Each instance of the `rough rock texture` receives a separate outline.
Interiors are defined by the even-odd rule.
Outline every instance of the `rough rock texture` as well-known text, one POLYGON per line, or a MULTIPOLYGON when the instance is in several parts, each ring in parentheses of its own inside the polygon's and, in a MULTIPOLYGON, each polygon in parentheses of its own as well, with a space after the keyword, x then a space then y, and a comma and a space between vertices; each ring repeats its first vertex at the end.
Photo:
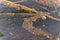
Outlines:
MULTIPOLYGON (((19 16, 9 17, 11 16, 0 16, 0 33, 1 31, 4 35, 4 37, 0 38, 0 40, 47 40, 45 38, 40 36, 34 35, 26 30, 22 27, 23 21, 23 17, 19 16)), ((48 18, 45 20, 37 19, 35 23, 34 21, 33 27, 34 26, 39 29, 41 29, 46 32, 49 33, 53 34, 55 36, 54 40, 58 39, 57 40, 60 38, 60 22, 55 21, 48 18), (37 24, 37 25, 36 26, 36 24, 37 24)), ((26 1, 19 4, 25 5, 29 7, 34 8, 39 11, 46 11, 42 9, 41 10, 40 5, 41 4, 39 4, 34 1, 35 2, 31 1, 27 1, 26 3, 26 1)), ((21 12, 14 9, 0 4, 0 12, 21 12)), ((52 11, 51 14, 51 15, 55 17, 59 17, 60 19, 60 16, 56 16, 58 15, 58 12, 56 12, 52 14, 52 11)), ((45 5, 46 8, 47 7, 50 11, 54 10, 54 8, 53 7, 49 7, 45 5)), ((41 6, 45 6, 43 5, 41 5, 41 6)), ((19 2, 18 1, 18 3, 19 3, 19 2)), ((58 9, 59 9, 59 8, 58 7, 58 9)))

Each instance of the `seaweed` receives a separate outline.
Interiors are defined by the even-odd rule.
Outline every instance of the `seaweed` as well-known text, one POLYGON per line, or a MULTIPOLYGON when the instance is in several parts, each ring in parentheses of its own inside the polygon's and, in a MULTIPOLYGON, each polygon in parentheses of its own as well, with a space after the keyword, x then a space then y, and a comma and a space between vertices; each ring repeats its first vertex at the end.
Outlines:
POLYGON ((0 32, 0 37, 3 37, 4 35, 4 34, 0 32))

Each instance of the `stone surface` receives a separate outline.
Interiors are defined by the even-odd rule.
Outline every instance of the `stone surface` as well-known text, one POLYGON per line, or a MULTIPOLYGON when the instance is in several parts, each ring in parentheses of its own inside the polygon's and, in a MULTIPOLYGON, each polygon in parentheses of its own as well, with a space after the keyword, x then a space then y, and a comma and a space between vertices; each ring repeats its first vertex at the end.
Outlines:
MULTIPOLYGON (((37 40, 47 40, 44 37, 38 36, 37 35, 34 35, 29 32, 22 27, 22 23, 23 23, 23 17, 19 16, 10 17, 10 16, 0 16, 0 32, 2 32, 4 34, 4 37, 0 38, 0 40, 36 40, 37 39, 37 40)), ((55 21, 48 18, 47 19, 43 21, 41 19, 37 19, 37 21, 36 22, 35 21, 33 25, 36 26, 36 28, 40 29, 48 33, 51 33, 51 34, 55 35, 56 38, 60 38, 60 22, 55 21), (45 25, 44 27, 43 25, 45 25), (36 24, 38 24, 36 25, 36 24)), ((26 1, 19 4, 25 5, 32 8, 35 8, 36 10, 38 10, 38 11, 46 11, 40 8, 40 5, 39 4, 32 1, 28 1, 27 2, 26 1)), ((0 4, 0 12, 14 12, 17 13, 17 12, 21 12, 14 9, 13 8, 9 8, 10 7, 4 6, 4 5, 0 4)), ((58 15, 57 12, 56 12, 52 14, 52 11, 51 14, 52 16, 54 16, 54 17, 59 17, 60 18, 60 16, 57 16, 58 15)), ((54 10, 54 8, 51 7, 44 6, 47 7, 50 11, 54 10)), ((42 7, 43 5, 41 5, 42 7)), ((55 39, 54 40, 55 40, 55 39)), ((57 39, 56 40, 57 40, 57 39)))

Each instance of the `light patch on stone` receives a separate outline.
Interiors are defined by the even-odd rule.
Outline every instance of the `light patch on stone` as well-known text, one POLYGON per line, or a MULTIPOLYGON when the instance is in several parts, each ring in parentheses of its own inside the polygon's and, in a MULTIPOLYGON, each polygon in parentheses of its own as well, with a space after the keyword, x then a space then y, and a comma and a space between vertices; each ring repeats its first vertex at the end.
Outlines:
POLYGON ((0 0, 0 4, 4 2, 2 1, 7 1, 5 0, 0 0))
POLYGON ((58 16, 60 16, 60 11, 58 11, 58 16))
POLYGON ((41 29, 42 28, 38 29, 41 30, 41 29))
POLYGON ((58 40, 60 40, 60 38, 55 39, 58 40))
POLYGON ((13 33, 11 32, 8 34, 13 35, 13 33))
POLYGON ((45 27, 45 24, 41 25, 44 27, 45 27))
POLYGON ((42 16, 42 20, 45 20, 47 18, 44 16, 42 16))

